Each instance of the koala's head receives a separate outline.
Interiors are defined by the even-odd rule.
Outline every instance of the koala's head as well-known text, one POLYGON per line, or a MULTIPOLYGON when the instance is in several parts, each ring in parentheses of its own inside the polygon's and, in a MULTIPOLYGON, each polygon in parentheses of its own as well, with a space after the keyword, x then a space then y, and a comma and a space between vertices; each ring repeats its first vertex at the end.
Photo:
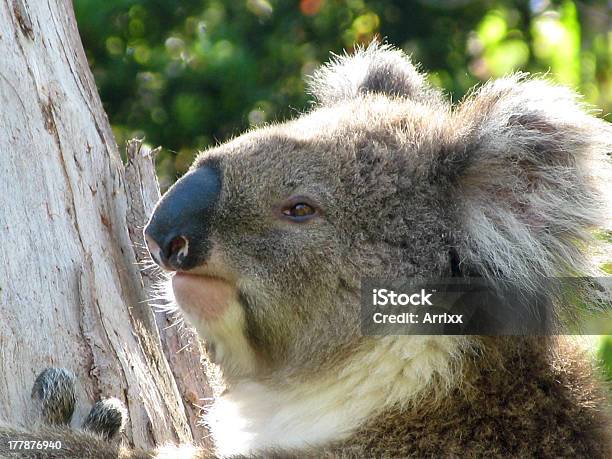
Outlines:
POLYGON ((609 149, 610 128, 581 110, 571 91, 517 75, 488 84, 454 108, 417 72, 405 54, 386 46, 374 44, 352 56, 339 57, 316 73, 309 85, 317 103, 311 111, 292 121, 259 128, 199 155, 191 168, 160 200, 144 234, 152 256, 159 265, 174 273, 172 281, 175 300, 206 341, 228 377, 266 377, 279 372, 287 377, 334 365, 358 346, 365 346, 374 338, 363 338, 359 331, 360 282, 366 277, 450 276, 468 272, 490 277, 503 276, 527 284, 534 273, 561 274, 580 261, 579 245, 574 244, 597 219, 599 208, 584 167, 587 157, 609 149))

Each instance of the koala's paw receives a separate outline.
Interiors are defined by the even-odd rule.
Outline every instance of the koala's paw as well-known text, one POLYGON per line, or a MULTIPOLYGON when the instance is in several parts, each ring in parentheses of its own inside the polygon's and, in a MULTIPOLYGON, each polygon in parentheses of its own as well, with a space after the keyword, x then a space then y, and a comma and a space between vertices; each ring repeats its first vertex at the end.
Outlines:
POLYGON ((37 376, 32 389, 32 398, 39 403, 43 420, 46 424, 55 425, 67 425, 70 423, 76 403, 75 386, 76 376, 71 372, 62 368, 47 368, 37 376))
MULTIPOLYGON (((76 378, 74 374, 68 370, 61 368, 47 368, 40 373, 36 379, 32 391, 32 398, 39 403, 43 422, 49 425, 66 425, 70 424, 76 403, 76 397, 75 386, 76 378)), ((128 416, 127 411, 121 401, 115 398, 108 398, 95 403, 83 423, 82 428, 101 437, 106 440, 111 440, 123 431, 128 416)))
POLYGON ((121 401, 115 398, 108 398, 97 402, 90 411, 83 424, 84 429, 97 434, 109 441, 124 429, 127 418, 127 411, 121 401))

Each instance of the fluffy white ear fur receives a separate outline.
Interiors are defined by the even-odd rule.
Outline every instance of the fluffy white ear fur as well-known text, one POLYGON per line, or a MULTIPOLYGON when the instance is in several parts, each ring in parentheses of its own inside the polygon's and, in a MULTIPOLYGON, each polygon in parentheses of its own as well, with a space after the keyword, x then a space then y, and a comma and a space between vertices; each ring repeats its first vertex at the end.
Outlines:
POLYGON ((609 195, 596 187, 596 182, 610 187, 610 158, 605 158, 612 150, 612 126, 590 114, 571 90, 553 84, 543 79, 528 78, 522 73, 488 83, 464 100, 454 112, 457 148, 451 148, 452 163, 457 169, 457 180, 467 238, 460 251, 464 258, 483 275, 503 277, 520 285, 539 289, 536 279, 546 276, 592 275, 582 242, 590 239, 589 230, 602 224, 602 219, 610 213, 609 195), (600 177, 593 181, 594 172, 600 177), (600 178, 604 173, 608 180, 600 178))
POLYGON ((370 342, 368 348, 357 353, 342 367, 332 374, 318 376, 307 383, 289 387, 267 386, 261 383, 245 381, 234 386, 214 403, 204 418, 211 428, 218 454, 223 457, 235 454, 255 454, 269 448, 301 448, 320 445, 332 440, 337 441, 348 437, 367 419, 392 406, 407 406, 427 392, 428 396, 443 396, 457 381, 464 355, 470 349, 471 343, 468 337, 420 336, 389 336, 370 342))
POLYGON ((406 97, 415 101, 428 104, 443 103, 440 92, 434 89, 427 83, 423 74, 419 73, 407 55, 389 45, 374 41, 365 48, 361 47, 357 48, 353 54, 333 55, 331 61, 316 71, 307 81, 309 93, 313 95, 320 105, 331 105, 343 100, 356 98, 364 93, 373 92, 382 93, 392 96, 406 97))

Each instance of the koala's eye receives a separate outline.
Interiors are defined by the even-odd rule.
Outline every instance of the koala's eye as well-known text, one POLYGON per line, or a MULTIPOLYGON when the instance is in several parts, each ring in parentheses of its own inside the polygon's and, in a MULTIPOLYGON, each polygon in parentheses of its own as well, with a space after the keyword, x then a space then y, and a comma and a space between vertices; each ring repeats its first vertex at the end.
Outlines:
POLYGON ((299 203, 288 209, 283 210, 283 214, 290 217, 294 217, 301 218, 316 214, 315 213, 315 210, 309 205, 305 203, 299 203))
POLYGON ((318 212, 315 206, 307 202, 300 199, 292 199, 280 208, 282 216, 294 222, 304 222, 318 215, 318 212))

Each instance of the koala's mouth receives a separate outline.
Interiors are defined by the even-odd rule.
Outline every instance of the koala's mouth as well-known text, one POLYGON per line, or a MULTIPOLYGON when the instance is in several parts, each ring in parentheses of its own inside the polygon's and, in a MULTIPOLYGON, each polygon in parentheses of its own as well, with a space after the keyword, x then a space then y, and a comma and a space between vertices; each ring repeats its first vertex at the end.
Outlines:
POLYGON ((236 287, 231 283, 221 278, 198 274, 193 274, 182 272, 177 272, 172 279, 172 286, 175 298, 178 304, 190 318, 198 320, 212 321, 220 317, 225 313, 232 303, 238 301, 238 295, 236 287))

